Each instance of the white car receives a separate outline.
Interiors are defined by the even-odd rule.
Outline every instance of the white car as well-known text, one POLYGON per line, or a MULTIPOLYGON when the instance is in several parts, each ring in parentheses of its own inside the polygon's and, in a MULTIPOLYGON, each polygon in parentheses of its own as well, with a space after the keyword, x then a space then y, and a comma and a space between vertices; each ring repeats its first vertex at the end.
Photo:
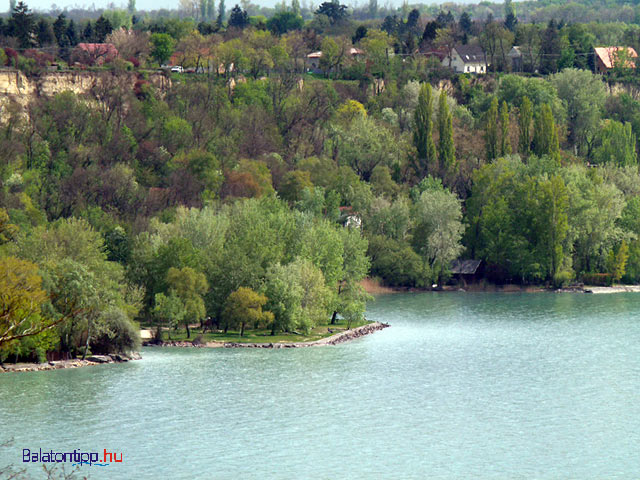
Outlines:
POLYGON ((172 67, 171 68, 171 72, 174 73, 183 73, 183 67, 181 66, 174 66, 172 67))

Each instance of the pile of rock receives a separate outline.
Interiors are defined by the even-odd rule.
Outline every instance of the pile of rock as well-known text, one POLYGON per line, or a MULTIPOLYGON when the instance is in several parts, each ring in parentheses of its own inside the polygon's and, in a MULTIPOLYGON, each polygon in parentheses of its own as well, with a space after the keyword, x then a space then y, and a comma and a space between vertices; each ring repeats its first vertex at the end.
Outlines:
POLYGON ((6 364, 0 365, 0 372, 25 372, 51 370, 67 368, 76 368, 91 365, 122 362, 126 362, 130 360, 137 360, 141 359, 140 353, 135 352, 130 354, 93 355, 83 360, 79 359, 53 361, 42 363, 26 363, 6 364))

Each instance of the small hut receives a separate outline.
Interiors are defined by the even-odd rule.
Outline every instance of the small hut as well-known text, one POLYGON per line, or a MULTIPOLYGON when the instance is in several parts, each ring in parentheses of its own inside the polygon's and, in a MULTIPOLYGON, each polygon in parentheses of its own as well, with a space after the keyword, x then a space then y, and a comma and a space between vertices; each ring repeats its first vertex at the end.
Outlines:
POLYGON ((482 260, 454 260, 451 265, 450 270, 452 274, 457 280, 458 283, 464 285, 477 282, 481 276, 481 268, 482 260))

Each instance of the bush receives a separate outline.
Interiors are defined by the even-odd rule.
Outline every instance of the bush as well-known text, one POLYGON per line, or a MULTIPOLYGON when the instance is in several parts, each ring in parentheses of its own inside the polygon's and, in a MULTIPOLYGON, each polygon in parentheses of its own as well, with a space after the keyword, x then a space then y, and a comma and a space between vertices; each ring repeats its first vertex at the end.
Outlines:
POLYGON ((569 284, 569 283, 573 278, 573 272, 569 271, 560 271, 555 275, 553 279, 553 283, 554 287, 559 288, 563 287, 569 284))
POLYGON ((376 235, 369 239, 369 249, 368 254, 371 258, 371 274, 382 278, 385 285, 390 286, 417 287, 422 285, 424 273, 422 259, 408 244, 381 236, 376 235))
POLYGON ((91 342, 91 347, 92 353, 108 354, 113 353, 126 353, 136 351, 140 348, 141 342, 138 329, 122 310, 117 308, 111 308, 104 313, 98 322, 98 333, 91 342))

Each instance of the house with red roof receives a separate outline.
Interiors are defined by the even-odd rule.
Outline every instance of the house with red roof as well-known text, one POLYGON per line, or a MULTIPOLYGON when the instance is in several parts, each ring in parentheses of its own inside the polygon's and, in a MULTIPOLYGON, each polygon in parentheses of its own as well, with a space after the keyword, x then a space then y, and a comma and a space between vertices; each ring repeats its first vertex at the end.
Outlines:
POLYGON ((627 68, 632 69, 636 67, 636 60, 638 56, 637 52, 632 47, 613 46, 609 47, 595 47, 594 49, 596 73, 603 74, 611 70, 616 66, 623 66, 618 63, 620 62, 624 62, 623 68, 627 68))

